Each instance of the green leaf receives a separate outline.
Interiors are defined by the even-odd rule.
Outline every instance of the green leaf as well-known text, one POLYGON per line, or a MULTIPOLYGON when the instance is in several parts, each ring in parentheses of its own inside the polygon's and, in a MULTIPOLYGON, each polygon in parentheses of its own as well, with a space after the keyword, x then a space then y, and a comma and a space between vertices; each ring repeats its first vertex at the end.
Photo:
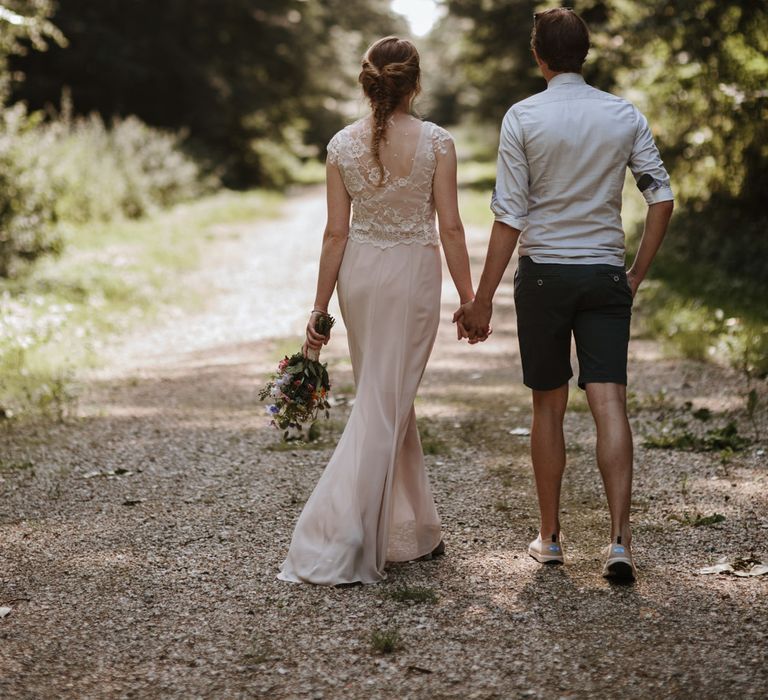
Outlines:
POLYGON ((696 519, 690 523, 695 527, 707 526, 719 523, 725 521, 726 517, 724 515, 717 513, 707 516, 703 516, 699 515, 696 519))

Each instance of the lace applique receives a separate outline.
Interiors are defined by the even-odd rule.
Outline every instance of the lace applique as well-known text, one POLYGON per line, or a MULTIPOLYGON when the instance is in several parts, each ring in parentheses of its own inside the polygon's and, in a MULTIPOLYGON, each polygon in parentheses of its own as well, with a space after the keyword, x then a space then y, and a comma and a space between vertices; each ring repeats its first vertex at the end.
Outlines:
POLYGON ((339 159, 339 147, 340 137, 342 132, 338 132, 329 142, 327 146, 327 162, 334 165, 338 165, 339 159))
POLYGON ((448 131, 436 125, 433 125, 432 136, 433 149, 440 153, 441 155, 445 155, 448 153, 449 147, 453 140, 448 131))
POLYGON ((408 177, 393 178, 385 166, 383 183, 379 186, 379 170, 371 152, 371 131, 369 121, 365 119, 354 123, 336 134, 328 144, 328 161, 338 166, 352 202, 352 219, 349 239, 385 248, 400 244, 439 245, 439 237, 435 225, 435 211, 432 190, 432 182, 437 161, 437 153, 446 154, 451 138, 447 131, 429 122, 423 122, 414 158, 412 170, 408 177))

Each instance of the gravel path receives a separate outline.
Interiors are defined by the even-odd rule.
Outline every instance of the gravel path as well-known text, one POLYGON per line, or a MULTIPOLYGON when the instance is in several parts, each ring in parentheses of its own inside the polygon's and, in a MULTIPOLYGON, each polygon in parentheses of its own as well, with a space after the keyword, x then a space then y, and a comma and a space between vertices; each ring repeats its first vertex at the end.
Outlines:
MULTIPOLYGON (((64 424, 30 423, 0 431, 0 617, 0 681, 1 698, 569 698, 765 698, 768 577, 696 576, 696 570, 728 554, 768 559, 768 501, 764 410, 756 427, 763 437, 737 453, 654 450, 641 446, 645 438, 689 430, 698 436, 734 420, 741 435, 753 435, 744 410, 745 383, 734 371, 666 358, 654 342, 635 338, 632 348, 632 418, 638 444, 634 520, 640 580, 634 587, 611 587, 599 575, 607 521, 599 477, 593 462, 593 431, 583 396, 575 389, 568 418, 569 462, 564 490, 564 527, 570 564, 558 569, 542 568, 524 554, 538 524, 525 437, 509 432, 529 426, 529 399, 520 379, 510 284, 500 290, 492 341, 473 348, 456 343, 449 320, 455 297, 446 283, 441 330, 417 405, 432 483, 445 525, 446 557, 390 567, 388 581, 374 586, 331 589, 280 583, 274 578, 302 504, 319 476, 341 429, 354 391, 341 324, 326 354, 338 403, 317 444, 284 449, 267 428, 255 391, 281 354, 294 348, 311 302, 323 211, 322 193, 314 191, 289 200, 283 220, 219 229, 204 270, 190 277, 190 286, 205 292, 206 306, 191 314, 176 313, 113 348, 109 366, 86 377, 76 416, 64 424), (373 631, 396 634, 395 652, 383 654, 372 646, 373 631), (711 525, 693 526, 696 517, 718 514, 726 519, 711 525), (707 422, 692 416, 702 407, 713 413, 707 422)), ((474 267, 481 265, 486 232, 471 230, 474 267)))

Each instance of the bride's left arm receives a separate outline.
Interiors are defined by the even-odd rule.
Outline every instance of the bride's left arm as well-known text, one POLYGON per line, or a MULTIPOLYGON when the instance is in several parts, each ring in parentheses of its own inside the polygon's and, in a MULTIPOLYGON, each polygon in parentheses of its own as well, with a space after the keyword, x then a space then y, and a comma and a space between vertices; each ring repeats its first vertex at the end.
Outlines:
POLYGON ((338 166, 330 162, 326 164, 327 204, 328 216, 323 238, 314 308, 307 326, 307 346, 317 350, 330 339, 330 335, 323 336, 314 331, 314 323, 317 312, 327 313, 328 305, 335 288, 348 237, 351 203, 338 166))

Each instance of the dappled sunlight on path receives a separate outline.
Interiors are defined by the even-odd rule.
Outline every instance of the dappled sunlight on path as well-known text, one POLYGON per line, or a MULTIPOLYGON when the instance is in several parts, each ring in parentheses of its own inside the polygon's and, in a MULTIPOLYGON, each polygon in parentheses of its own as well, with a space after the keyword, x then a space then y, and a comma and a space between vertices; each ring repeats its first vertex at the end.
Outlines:
MULTIPOLYGON (((446 557, 391 565, 382 584, 338 590, 276 582, 297 515, 320 475, 344 426, 355 391, 341 321, 322 357, 328 361, 337 404, 313 444, 280 444, 257 400, 257 389, 283 353, 296 351, 312 300, 324 212, 323 194, 316 190, 286 201, 285 218, 232 229, 222 226, 204 268, 189 278, 206 303, 158 322, 113 347, 110 364, 84 378, 77 417, 64 424, 28 423, 0 433, 0 603, 13 609, 0 623, 1 697, 84 697, 430 698, 605 697, 759 697, 768 679, 765 664, 768 577, 742 579, 695 575, 697 569, 728 553, 768 557, 768 480, 762 443, 732 453, 655 450, 643 446, 644 439, 695 421, 685 401, 712 408, 711 426, 734 420, 742 433, 748 428, 735 400, 741 390, 738 376, 721 368, 667 358, 653 340, 632 341, 630 404, 637 445, 634 523, 639 582, 633 587, 612 587, 599 576, 608 517, 593 454, 594 431, 583 394, 573 387, 567 420, 568 460, 563 497, 566 567, 543 568, 525 554, 538 522, 528 451, 529 397, 521 378, 509 271, 500 290, 491 340, 474 348, 457 341, 450 319, 457 302, 446 272, 438 339, 416 405, 427 467, 444 527, 446 557), (400 647, 390 656, 373 652, 372 631, 398 631, 400 647), (725 516, 713 526, 694 527, 685 519, 697 513, 725 516)), ((469 229, 476 280, 488 232, 469 229)))

